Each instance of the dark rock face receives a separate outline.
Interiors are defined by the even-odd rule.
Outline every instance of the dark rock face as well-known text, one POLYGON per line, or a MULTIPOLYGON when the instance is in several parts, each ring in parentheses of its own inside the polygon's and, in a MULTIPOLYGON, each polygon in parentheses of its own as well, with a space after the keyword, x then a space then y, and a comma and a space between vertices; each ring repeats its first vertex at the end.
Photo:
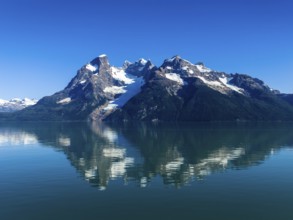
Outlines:
POLYGON ((155 121, 159 120, 165 121, 239 121, 256 120, 260 121, 293 120, 293 100, 292 95, 279 94, 279 92, 270 88, 261 80, 242 74, 230 74, 214 71, 206 67, 201 63, 194 64, 177 56, 165 60, 160 67, 156 67, 149 61, 141 59, 133 63, 126 61, 121 68, 111 66, 106 55, 101 55, 82 67, 64 90, 43 98, 35 105, 19 112, 11 118, 26 120, 109 120, 113 121, 126 120, 155 121))
POLYGON ((237 74, 233 75, 233 80, 232 78, 231 83, 243 89, 252 96, 257 95, 261 93, 271 93, 271 91, 269 87, 264 84, 264 82, 256 78, 253 78, 249 76, 241 74, 237 74))

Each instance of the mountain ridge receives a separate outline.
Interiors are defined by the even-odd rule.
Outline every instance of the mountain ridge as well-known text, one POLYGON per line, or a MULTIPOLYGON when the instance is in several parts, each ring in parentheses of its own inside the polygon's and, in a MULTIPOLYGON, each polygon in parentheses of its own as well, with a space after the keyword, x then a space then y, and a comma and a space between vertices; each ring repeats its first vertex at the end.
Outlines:
POLYGON ((22 98, 15 98, 8 100, 0 99, 0 112, 9 112, 18 111, 23 109, 29 106, 35 105, 36 104, 38 100, 34 99, 26 98, 20 99, 22 98))
POLYGON ((243 74, 236 73, 232 74, 213 70, 205 66, 202 62, 193 64, 177 55, 163 61, 162 66, 156 67, 150 60, 140 59, 133 63, 125 61, 122 67, 111 66, 107 57, 104 53, 81 67, 76 74, 64 89, 50 96, 44 97, 35 105, 20 111, 10 118, 21 120, 90 120, 123 121, 128 120, 151 121, 241 121, 254 120, 293 121, 293 102, 289 95, 284 95, 266 85, 262 80, 243 74))

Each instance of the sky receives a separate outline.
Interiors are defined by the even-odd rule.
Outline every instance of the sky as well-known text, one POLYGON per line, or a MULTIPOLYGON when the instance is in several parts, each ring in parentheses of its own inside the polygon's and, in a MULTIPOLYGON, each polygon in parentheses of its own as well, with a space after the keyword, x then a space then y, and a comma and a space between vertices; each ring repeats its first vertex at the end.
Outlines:
POLYGON ((272 88, 288 93, 293 93, 293 0, 287 0, 122 0, 0 0, 0 99, 10 99, 16 97, 40 98, 54 93, 63 89, 75 75, 79 68, 101 54, 107 54, 111 65, 122 66, 124 60, 135 61, 141 58, 149 59, 156 65, 161 65, 164 59, 177 55, 192 62, 204 62, 206 66, 215 70, 231 73, 243 73, 259 78, 272 88))

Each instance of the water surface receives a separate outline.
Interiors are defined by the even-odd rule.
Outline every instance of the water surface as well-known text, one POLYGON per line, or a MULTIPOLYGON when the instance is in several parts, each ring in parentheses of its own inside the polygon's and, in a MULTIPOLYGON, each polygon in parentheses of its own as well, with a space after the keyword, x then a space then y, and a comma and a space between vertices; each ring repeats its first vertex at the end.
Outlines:
POLYGON ((0 219, 9 219, 139 219, 267 219, 293 219, 293 173, 293 125, 280 123, 244 124, 196 124, 192 123, 180 124, 152 124, 134 123, 114 124, 92 123, 1 123, 0 131, 0 219))

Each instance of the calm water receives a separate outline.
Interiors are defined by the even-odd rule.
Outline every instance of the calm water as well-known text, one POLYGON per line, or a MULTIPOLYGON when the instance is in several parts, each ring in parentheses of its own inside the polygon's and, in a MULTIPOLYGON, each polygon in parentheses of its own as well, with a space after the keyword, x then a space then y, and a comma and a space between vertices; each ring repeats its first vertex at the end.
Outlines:
POLYGON ((120 125, 107 124, 67 123, 10 123, 0 125, 0 220, 15 219, 29 220, 38 219, 103 219, 195 219, 252 220, 256 219, 293 220, 293 124, 135 124, 128 123, 120 125))

